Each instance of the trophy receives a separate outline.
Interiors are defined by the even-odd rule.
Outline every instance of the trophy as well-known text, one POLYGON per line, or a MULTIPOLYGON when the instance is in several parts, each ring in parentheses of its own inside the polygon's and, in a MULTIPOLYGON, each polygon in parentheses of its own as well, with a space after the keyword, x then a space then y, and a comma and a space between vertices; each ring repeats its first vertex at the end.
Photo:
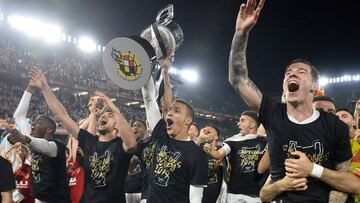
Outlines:
POLYGON ((140 36, 121 37, 112 39, 106 46, 103 55, 103 63, 106 74, 113 82, 123 89, 132 90, 139 89, 147 83, 156 64, 161 63, 164 59, 173 57, 176 49, 182 44, 184 39, 182 29, 177 23, 173 21, 174 14, 173 5, 170 4, 158 12, 155 23, 149 26, 142 32, 140 36))

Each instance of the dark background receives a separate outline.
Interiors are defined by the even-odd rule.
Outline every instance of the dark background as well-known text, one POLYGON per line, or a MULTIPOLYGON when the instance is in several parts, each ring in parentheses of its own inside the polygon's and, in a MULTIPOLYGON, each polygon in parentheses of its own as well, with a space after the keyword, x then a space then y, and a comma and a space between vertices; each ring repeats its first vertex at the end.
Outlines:
MULTIPOLYGON (((92 37, 100 44, 105 44, 114 37, 140 34, 143 29, 154 22, 158 10, 170 3, 174 4, 175 19, 182 27, 185 37, 184 43, 176 53, 174 66, 180 68, 195 68, 200 74, 200 81, 195 84, 183 84, 186 91, 179 93, 183 98, 205 103, 210 101, 211 105, 223 105, 234 109, 236 114, 246 108, 243 102, 236 94, 230 86, 227 80, 228 68, 228 58, 231 42, 235 27, 235 22, 239 6, 244 1, 236 0, 177 0, 173 1, 157 0, 38 0, 17 1, 11 0, 1 2, 1 11, 8 15, 12 14, 31 15, 50 22, 57 22, 62 28, 65 33, 75 36, 87 35, 92 37)), ((360 40, 359 36, 360 16, 360 1, 352 0, 333 1, 307 0, 267 0, 257 24, 251 32, 248 49, 248 64, 250 77, 263 93, 279 98, 282 91, 282 82, 284 69, 288 62, 296 58, 306 58, 316 65, 322 74, 331 77, 347 74, 360 74, 360 40)), ((359 82, 354 82, 350 84, 332 84, 325 87, 326 94, 335 97, 339 106, 349 106, 348 98, 360 97, 359 82)))

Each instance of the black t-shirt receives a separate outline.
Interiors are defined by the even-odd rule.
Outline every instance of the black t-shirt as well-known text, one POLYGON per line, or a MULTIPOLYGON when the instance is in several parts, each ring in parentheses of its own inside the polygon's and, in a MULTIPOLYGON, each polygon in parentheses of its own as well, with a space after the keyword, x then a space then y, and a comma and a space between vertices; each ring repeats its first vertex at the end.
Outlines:
POLYGON ((205 203, 215 203, 220 193, 222 183, 223 175, 223 160, 218 160, 211 158, 213 157, 208 156, 209 161, 208 166, 208 181, 206 189, 205 187, 204 189, 202 202, 205 203))
POLYGON ((249 135, 246 137, 241 137, 241 135, 235 135, 224 142, 231 148, 231 152, 228 155, 230 163, 231 170, 230 171, 230 179, 228 185, 228 192, 234 194, 242 194, 250 196, 254 196, 258 197, 260 190, 262 186, 266 180, 268 174, 259 174, 257 170, 259 162, 264 154, 267 141, 263 138, 256 137, 256 135, 249 135))
POLYGON ((143 175, 141 193, 141 199, 146 199, 148 198, 149 190, 149 186, 148 179, 150 172, 151 163, 153 159, 154 147, 154 139, 151 137, 147 139, 139 141, 137 145, 137 149, 136 156, 138 156, 140 161, 140 165, 143 170, 143 175))
MULTIPOLYGON (((0 193, 3 192, 10 191, 16 188, 15 184, 14 175, 13 177, 12 167, 10 163, 7 160, 0 156, 0 178, 1 176, 0 183, 0 193)), ((1 194, 0 196, 0 202, 2 201, 1 194)))
POLYGON ((125 177, 127 176, 127 172, 132 155, 124 152, 122 139, 118 137, 108 142, 101 142, 98 140, 98 136, 93 135, 85 130, 81 129, 78 134, 79 146, 83 149, 84 155, 85 185, 84 191, 81 202, 85 203, 90 202, 112 203, 117 202, 126 203, 124 189, 125 177))
MULTIPOLYGON (((291 157, 291 152, 295 150, 301 151, 306 154, 311 161, 322 166, 330 169, 334 169, 336 164, 348 160, 352 157, 349 139, 349 134, 347 126, 334 115, 324 112, 320 112, 320 116, 315 120, 306 124, 297 124, 289 120, 287 113, 286 104, 282 104, 264 95, 262 101, 259 116, 261 122, 267 131, 267 135, 270 159, 271 177, 275 180, 279 180, 285 176, 285 168, 284 163, 285 159, 291 157)), ((308 190, 300 192, 285 192, 277 197, 277 201, 282 200, 285 202, 328 202, 328 198, 331 187, 317 179, 308 177, 308 190)))
POLYGON ((166 127, 166 123, 162 118, 157 124, 152 134, 152 139, 154 139, 155 146, 150 175, 149 178, 149 196, 147 200, 148 203, 163 203, 161 202, 174 203, 176 202, 183 203, 189 202, 189 191, 190 185, 207 185, 208 179, 208 159, 206 153, 201 149, 192 141, 179 141, 172 138, 167 134, 166 127))
POLYGON ((71 202, 69 189, 68 182, 68 178, 66 172, 66 158, 65 151, 66 147, 65 144, 60 141, 56 140, 51 140, 57 144, 57 157, 50 157, 34 150, 32 150, 31 173, 30 178, 32 187, 31 190, 32 193, 35 198, 47 202, 71 202))
POLYGON ((144 175, 144 171, 145 169, 143 164, 139 163, 138 163, 132 171, 131 175, 126 177, 125 184, 125 192, 128 193, 141 193, 142 189, 143 179, 144 175))

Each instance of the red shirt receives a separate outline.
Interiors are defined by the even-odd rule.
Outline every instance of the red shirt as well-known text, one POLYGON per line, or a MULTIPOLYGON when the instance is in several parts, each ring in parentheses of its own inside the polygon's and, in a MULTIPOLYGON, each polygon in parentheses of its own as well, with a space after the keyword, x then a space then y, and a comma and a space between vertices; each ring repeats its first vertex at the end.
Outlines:
POLYGON ((23 201, 20 202, 22 203, 34 203, 35 201, 35 200, 31 193, 31 186, 30 179, 31 167, 27 164, 23 164, 15 173, 14 178, 16 183, 16 187, 21 194, 25 197, 23 201))
POLYGON ((70 174, 69 180, 70 194, 72 203, 79 203, 84 190, 84 169, 82 166, 77 168, 70 174))

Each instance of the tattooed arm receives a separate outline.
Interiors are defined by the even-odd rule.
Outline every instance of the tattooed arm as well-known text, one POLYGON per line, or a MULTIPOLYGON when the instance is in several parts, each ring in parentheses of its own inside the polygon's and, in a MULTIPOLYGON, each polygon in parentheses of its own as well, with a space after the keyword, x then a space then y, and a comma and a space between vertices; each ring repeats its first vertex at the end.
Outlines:
MULTIPOLYGON (((168 59, 167 57, 163 63, 162 73, 164 81, 164 90, 163 101, 162 105, 163 115, 165 115, 167 114, 168 110, 171 105, 172 99, 172 92, 171 87, 169 74, 169 70, 172 64, 171 59, 168 59)), ((166 116, 162 116, 164 117, 166 116)))
MULTIPOLYGON (((322 173, 321 180, 324 182, 330 185, 336 189, 337 190, 353 194, 360 193, 360 177, 359 177, 354 174, 350 172, 346 172, 330 170, 331 169, 324 168, 323 175, 322 173)), ((349 164, 349 161, 347 161, 347 164, 349 164)), ((341 164, 345 164, 345 161, 344 163, 341 164)))
POLYGON ((260 0, 258 6, 256 6, 256 0, 247 0, 246 5, 242 4, 237 18, 236 25, 236 31, 233 38, 230 54, 229 61, 229 81, 232 86, 244 100, 248 106, 257 111, 259 110, 262 98, 262 94, 253 82, 249 79, 248 74, 246 59, 246 51, 248 38, 248 34, 251 29, 256 23, 259 16, 261 10, 264 4, 265 0, 260 0))
MULTIPOLYGON (((329 195, 329 203, 342 203, 346 202, 347 198, 348 198, 348 194, 333 190, 332 190, 329 195)), ((336 167, 335 167, 337 171, 348 172, 350 164, 350 160, 343 162, 336 165, 336 167)))

